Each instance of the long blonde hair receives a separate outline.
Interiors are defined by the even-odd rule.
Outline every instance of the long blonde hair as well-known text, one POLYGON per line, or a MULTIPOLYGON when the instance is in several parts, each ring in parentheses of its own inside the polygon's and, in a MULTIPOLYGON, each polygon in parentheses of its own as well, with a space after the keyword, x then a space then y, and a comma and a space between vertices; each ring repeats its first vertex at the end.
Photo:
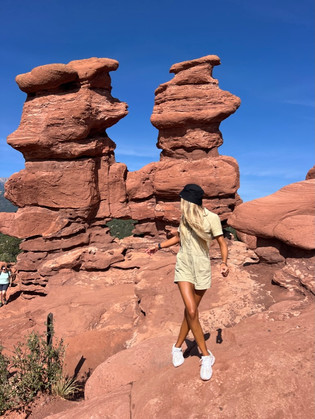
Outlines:
POLYGON ((204 229, 204 211, 203 207, 188 201, 182 198, 181 201, 181 213, 180 230, 181 240, 183 244, 187 239, 189 230, 191 229, 195 232, 198 237, 200 245, 205 248, 209 248, 209 243, 211 239, 210 233, 207 233, 204 229))

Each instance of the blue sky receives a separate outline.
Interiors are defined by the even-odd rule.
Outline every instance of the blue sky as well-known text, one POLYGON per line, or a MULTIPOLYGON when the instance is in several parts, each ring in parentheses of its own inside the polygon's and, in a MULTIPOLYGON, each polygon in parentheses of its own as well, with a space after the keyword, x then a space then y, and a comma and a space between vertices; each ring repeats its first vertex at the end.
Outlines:
POLYGON ((0 0, 1 76, 0 151, 2 158, 0 177, 7 177, 25 167, 23 156, 6 144, 6 137, 17 128, 26 95, 18 89, 14 79, 17 74, 28 72, 34 67, 50 63, 66 63, 72 60, 97 56, 117 59, 120 64, 119 69, 112 73, 113 96, 129 104, 129 115, 107 131, 108 135, 117 143, 116 160, 126 163, 130 171, 138 169, 152 161, 159 161, 159 151, 156 147, 158 132, 149 122, 154 102, 154 91, 160 84, 172 79, 169 69, 172 64, 210 54, 217 54, 223 63, 214 69, 214 77, 218 78, 220 87, 240 97, 243 103, 236 113, 220 124, 225 144, 219 148, 220 154, 234 156, 240 165, 241 185, 239 193, 245 201, 271 194, 283 186, 304 179, 307 172, 314 164, 314 53, 313 0, 267 0, 263 1, 243 0, 200 1, 174 0, 121 1, 81 0, 0 0))

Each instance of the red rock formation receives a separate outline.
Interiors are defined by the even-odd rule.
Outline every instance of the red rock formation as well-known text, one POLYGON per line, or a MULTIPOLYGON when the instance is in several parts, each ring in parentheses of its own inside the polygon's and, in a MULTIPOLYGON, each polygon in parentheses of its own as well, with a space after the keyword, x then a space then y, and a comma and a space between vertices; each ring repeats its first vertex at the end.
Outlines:
POLYGON ((112 97, 109 72, 118 69, 118 61, 105 58, 94 58, 38 67, 28 73, 17 76, 16 80, 20 88, 28 95, 24 106, 20 127, 8 137, 8 144, 23 153, 26 161, 25 169, 11 176, 6 185, 6 198, 19 207, 17 214, 0 214, 0 231, 24 239, 21 247, 24 252, 19 255, 17 266, 24 293, 43 292, 47 279, 62 269, 90 271, 102 271, 124 259, 124 249, 111 239, 105 224, 110 218, 131 218, 138 221, 135 230, 137 234, 156 236, 179 224, 179 201, 178 194, 186 183, 199 183, 205 191, 205 205, 225 220, 240 200, 237 194, 239 183, 238 163, 231 157, 219 156, 217 149, 223 143, 219 127, 220 122, 234 112, 240 104, 240 99, 219 89, 217 80, 212 77, 213 66, 221 63, 217 56, 207 56, 199 59, 173 65, 170 71, 175 74, 174 79, 157 88, 155 104, 151 120, 159 130, 158 147, 162 148, 161 161, 150 164, 138 171, 129 173, 125 164, 115 162, 114 152, 115 144, 106 134, 106 129, 116 123, 127 114, 127 105, 112 97), (95 234, 104 239, 95 242, 95 234))
POLYGON ((126 186, 130 209, 132 217, 140 221, 136 226, 135 231, 140 234, 143 230, 142 223, 146 224, 145 231, 153 233, 156 227, 151 221, 151 230, 148 221, 154 219, 167 228, 179 222, 179 209, 178 194, 186 183, 199 183, 205 191, 205 205, 211 210, 219 214, 222 220, 226 219, 233 210, 241 201, 237 194, 239 186, 239 173, 237 161, 231 157, 219 156, 218 148, 223 142, 221 133, 219 129, 220 122, 236 111, 240 104, 240 99, 228 92, 222 91, 218 86, 218 81, 212 77, 213 66, 221 64, 218 56, 210 55, 198 59, 175 64, 171 67, 170 72, 176 74, 172 80, 159 86, 155 93, 155 104, 151 118, 152 124, 159 129, 158 147, 162 149, 160 162, 150 164, 135 172, 128 173, 126 186))
POLYGON ((306 176, 306 180, 313 179, 315 179, 315 166, 313 166, 308 172, 306 176))
MULTIPOLYGON (((57 414, 52 418, 129 417, 139 418, 180 417, 309 417, 313 414, 314 363, 312 357, 314 305, 313 258, 298 258, 298 249, 284 261, 282 249, 284 242, 300 246, 302 241, 294 228, 285 232, 285 222, 294 227, 302 220, 303 233, 309 246, 309 236, 304 224, 309 221, 308 198, 310 181, 292 185, 273 198, 255 201, 249 212, 247 203, 234 213, 242 216, 238 221, 256 253, 241 242, 228 241, 230 274, 223 280, 219 273, 220 252, 216 241, 211 246, 213 285, 200 304, 200 321, 216 358, 211 381, 205 384, 199 379, 199 361, 191 334, 187 340, 187 357, 183 366, 175 370, 171 364, 170 351, 182 320, 183 304, 173 280, 176 248, 163 250, 150 258, 143 250, 153 243, 147 238, 128 237, 121 241, 114 241, 105 225, 111 217, 131 217, 140 221, 136 229, 139 234, 160 235, 178 223, 179 211, 178 192, 187 181, 201 183, 206 193, 205 205, 226 219, 239 201, 236 191, 238 186, 238 167, 234 158, 218 155, 217 148, 221 140, 217 124, 238 105, 237 99, 219 90, 211 76, 211 66, 220 61, 212 56, 172 66, 176 76, 161 91, 165 105, 156 103, 161 122, 159 143, 163 150, 160 162, 151 163, 139 171, 128 173, 125 165, 114 161, 115 144, 105 134, 106 122, 126 112, 126 106, 111 98, 109 72, 119 65, 113 60, 92 59, 61 65, 44 66, 18 77, 19 84, 28 94, 20 129, 9 138, 26 156, 26 169, 11 177, 7 185, 7 196, 20 207, 17 214, 0 215, 0 231, 23 238, 18 264, 23 293, 48 293, 46 297, 23 301, 13 287, 9 291, 9 304, 1 308, 0 329, 5 348, 10 350, 27 332, 42 331, 48 312, 54 312, 56 336, 66 342, 66 373, 71 375, 83 359, 81 375, 95 369, 86 386, 85 402, 76 403, 72 409, 57 414), (207 93, 200 116, 191 109, 192 119, 179 115, 188 103, 179 99, 181 85, 189 92, 189 82, 207 93), (80 100, 89 97, 96 100, 89 110, 80 100), (57 108, 54 120, 50 104, 59 102, 66 109, 57 108), (223 343, 217 344, 215 338, 218 326, 222 329, 223 343), (95 97, 104 93, 106 106, 95 97), (173 105, 169 99, 173 89, 176 93, 173 105), (42 114, 32 122, 32 111, 42 114), (216 116, 213 111, 216 101, 220 103, 216 116), (259 231, 254 228, 259 219, 259 231), (71 102, 78 99, 77 107, 71 102)), ((198 94, 187 98, 198 106, 198 94)))
POLYGON ((285 186, 274 194, 239 205, 228 219, 229 224, 237 230, 239 236, 259 257, 261 261, 271 264, 280 264, 279 270, 274 274, 273 282, 291 290, 298 290, 303 293, 307 289, 315 295, 315 282, 313 272, 315 261, 315 210, 314 206, 315 200, 315 179, 310 179, 285 186))
POLYGON ((266 197, 247 202, 239 206, 228 219, 229 225, 242 232, 252 236, 280 240, 288 245, 308 250, 315 249, 314 235, 315 231, 315 215, 314 211, 315 193, 315 180, 307 180, 285 186, 275 193, 266 197))
POLYGON ((115 144, 107 135, 105 130, 117 122, 127 114, 127 105, 111 96, 111 80, 108 72, 118 69, 118 62, 111 59, 90 58, 92 59, 73 61, 67 64, 55 64, 38 67, 28 73, 17 76, 16 80, 20 88, 28 94, 19 128, 8 137, 8 144, 22 152, 26 160, 25 169, 11 176, 6 185, 6 197, 19 208, 16 214, 1 214, 0 221, 1 231, 26 240, 22 244, 23 253, 19 255, 17 266, 24 293, 42 292, 48 277, 54 274, 60 269, 107 269, 110 264, 123 259, 122 248, 112 241, 105 224, 111 216, 126 216, 126 207, 125 178, 126 166, 115 162, 114 154, 115 144), (96 231, 106 240, 95 247, 94 243, 96 231))
POLYGON ((159 129, 158 147, 162 149, 161 157, 186 158, 193 160, 209 156, 218 156, 217 148, 224 143, 219 128, 220 122, 236 111, 240 104, 240 99, 228 92, 219 89, 217 80, 212 77, 213 67, 220 64, 220 58, 214 55, 210 55, 198 59, 175 64, 170 68, 170 72, 176 74, 172 80, 159 86, 155 93, 155 104, 151 118, 152 124, 159 129))

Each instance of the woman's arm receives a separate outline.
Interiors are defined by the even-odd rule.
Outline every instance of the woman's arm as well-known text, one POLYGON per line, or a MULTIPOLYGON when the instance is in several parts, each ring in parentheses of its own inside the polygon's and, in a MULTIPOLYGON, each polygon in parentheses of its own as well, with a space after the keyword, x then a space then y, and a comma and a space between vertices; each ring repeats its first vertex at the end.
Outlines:
POLYGON ((146 250, 146 251, 149 255, 153 254, 160 249, 165 248, 167 248, 177 244, 180 242, 180 237, 178 232, 177 231, 173 237, 158 244, 153 247, 146 250))
POLYGON ((228 248, 223 235, 219 235, 221 236, 216 237, 216 239, 219 245, 221 253, 222 261, 220 266, 221 274, 225 277, 228 275, 229 271, 228 265, 227 264, 228 252, 228 248))

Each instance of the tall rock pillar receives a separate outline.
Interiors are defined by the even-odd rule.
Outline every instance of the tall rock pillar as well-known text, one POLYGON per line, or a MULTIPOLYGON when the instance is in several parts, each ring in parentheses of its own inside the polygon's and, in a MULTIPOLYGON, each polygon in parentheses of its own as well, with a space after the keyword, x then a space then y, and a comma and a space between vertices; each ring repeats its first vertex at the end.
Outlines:
POLYGON ((27 93, 20 124, 17 130, 8 137, 8 143, 17 150, 23 153, 25 160, 25 169, 11 176, 6 185, 6 197, 19 208, 16 214, 0 214, 0 228, 2 232, 24 239, 21 246, 24 252, 19 256, 17 265, 22 291, 30 295, 44 291, 47 278, 61 269, 89 270, 106 269, 112 263, 123 258, 119 246, 113 243, 105 224, 109 218, 128 214, 125 187, 126 165, 115 162, 114 152, 115 144, 106 134, 106 129, 116 123, 128 113, 127 104, 111 97, 111 80, 109 72, 118 69, 118 61, 106 58, 92 58, 70 62, 66 64, 53 64, 36 67, 29 73, 18 75, 16 80, 21 90, 27 93))
POLYGON ((128 173, 127 182, 127 192, 129 200, 129 205, 133 218, 141 221, 135 228, 139 233, 152 232, 177 224, 180 217, 179 202, 178 194, 186 183, 195 183, 201 185, 205 192, 205 206, 218 214, 225 221, 237 204, 241 202, 237 192, 239 185, 239 171, 237 161, 231 157, 219 155, 218 148, 224 142, 219 128, 221 122, 237 110, 240 105, 240 99, 230 93, 219 88, 218 81, 212 77, 213 67, 220 64, 220 58, 214 55, 210 55, 197 59, 174 64, 169 71, 175 74, 173 79, 159 86, 155 92, 155 102, 151 119, 152 124, 159 130, 157 146, 162 150, 159 162, 150 164, 136 172, 128 173), (155 220, 155 227, 150 221, 155 220))

